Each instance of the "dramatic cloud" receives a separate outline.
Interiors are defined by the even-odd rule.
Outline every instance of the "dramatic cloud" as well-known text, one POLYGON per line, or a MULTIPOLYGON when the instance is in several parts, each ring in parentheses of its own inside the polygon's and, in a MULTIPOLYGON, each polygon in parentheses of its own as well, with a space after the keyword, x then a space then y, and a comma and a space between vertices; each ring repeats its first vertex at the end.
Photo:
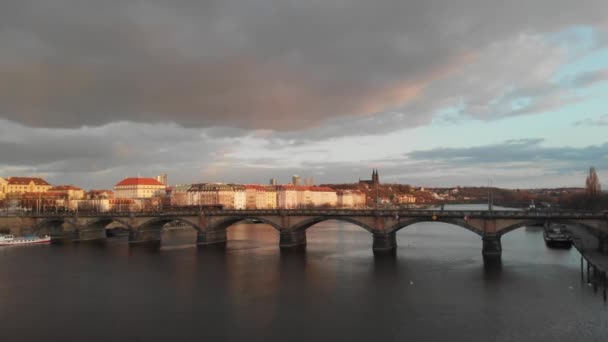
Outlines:
POLYGON ((178 180, 200 181, 209 166, 224 154, 228 146, 238 148, 238 142, 230 139, 213 139, 208 137, 205 131, 181 128, 175 125, 137 124, 123 122, 92 128, 85 127, 77 130, 59 129, 35 129, 0 120, 0 175, 7 176, 25 174, 34 174, 46 177, 52 182, 65 183, 75 183, 83 186, 108 187, 124 177, 137 175, 148 176, 168 172, 178 180))
MULTIPOLYGON (((342 182, 368 176, 370 167, 381 168, 385 180, 427 185, 484 184, 482 172, 490 172, 508 184, 531 182, 560 185, 579 178, 579 171, 593 165, 607 170, 605 140, 585 135, 589 148, 560 147, 541 132, 541 125, 551 125, 550 120, 535 123, 543 140, 510 141, 501 145, 482 133, 476 147, 451 149, 443 127, 457 124, 453 132, 478 132, 479 127, 460 130, 464 125, 485 125, 482 129, 495 130, 505 118, 538 114, 532 121, 594 97, 608 79, 606 63, 569 68, 608 46, 607 0, 510 0, 327 0, 323 1, 227 0, 104 0, 3 0, 0 7, 0 176, 39 174, 56 183, 74 183, 87 187, 108 187, 126 175, 170 173, 171 183, 204 181, 261 182, 275 176, 285 180, 293 173, 312 176, 323 182, 342 182), (425 126, 426 142, 444 149, 420 150, 414 128, 425 126)), ((594 126, 605 125, 606 119, 587 103, 587 120, 572 114, 567 123, 575 122, 572 134, 582 136, 594 126)))
MULTIPOLYGON (((6 0, 0 7, 0 117, 37 127, 79 127, 83 125, 101 125, 117 121, 150 122, 173 122, 190 127, 224 126, 251 129, 295 130, 317 126, 321 122, 381 113, 401 112, 408 122, 430 121, 429 111, 417 112, 418 106, 426 109, 433 93, 458 96, 462 90, 477 92, 466 104, 467 115, 483 119, 510 114, 506 104, 499 105, 497 114, 485 108, 490 98, 503 94, 503 84, 483 85, 483 93, 475 89, 488 80, 468 78, 466 84, 448 80, 449 88, 435 85, 463 70, 470 71, 487 52, 494 53, 504 72, 519 76, 511 67, 519 63, 518 51, 502 44, 521 37, 532 37, 578 25, 595 26, 605 21, 608 5, 604 0, 574 2, 567 0, 510 1, 464 0, 370 1, 356 0, 297 1, 177 0, 168 1, 6 0)), ((554 96, 514 109, 515 114, 549 108, 558 101, 554 96)), ((539 63, 538 56, 532 55, 520 60, 539 63)), ((552 55, 548 54, 547 70, 554 70, 552 55)), ((537 70, 541 78, 546 76, 543 68, 537 70)))

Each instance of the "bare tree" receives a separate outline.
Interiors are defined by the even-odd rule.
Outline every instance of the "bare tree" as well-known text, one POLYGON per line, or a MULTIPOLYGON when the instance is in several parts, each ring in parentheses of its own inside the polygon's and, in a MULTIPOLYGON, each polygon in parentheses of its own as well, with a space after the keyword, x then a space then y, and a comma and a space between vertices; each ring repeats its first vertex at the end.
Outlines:
POLYGON ((586 179, 586 191, 588 195, 594 197, 598 196, 601 192, 601 187, 600 182, 595 169, 594 167, 590 167, 589 174, 586 179))

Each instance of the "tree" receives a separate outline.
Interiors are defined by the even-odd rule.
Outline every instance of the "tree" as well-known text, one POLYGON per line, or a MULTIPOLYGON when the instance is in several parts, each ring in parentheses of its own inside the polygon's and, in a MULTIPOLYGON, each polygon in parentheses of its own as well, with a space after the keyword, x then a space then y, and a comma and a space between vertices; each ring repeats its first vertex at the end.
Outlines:
POLYGON ((589 196, 594 197, 596 197, 600 195, 601 191, 601 187, 598 176, 594 167, 589 168, 589 174, 586 179, 586 192, 589 196))

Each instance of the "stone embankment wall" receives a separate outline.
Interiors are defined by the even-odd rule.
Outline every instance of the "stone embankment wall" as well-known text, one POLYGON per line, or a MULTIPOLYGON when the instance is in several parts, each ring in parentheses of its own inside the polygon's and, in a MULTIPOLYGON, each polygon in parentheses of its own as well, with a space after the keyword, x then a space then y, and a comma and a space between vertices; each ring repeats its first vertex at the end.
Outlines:
POLYGON ((8 216, 6 217, 0 217, 0 231, 4 232, 8 232, 11 234, 18 236, 25 234, 25 230, 30 227, 35 223, 31 219, 13 216, 8 216))

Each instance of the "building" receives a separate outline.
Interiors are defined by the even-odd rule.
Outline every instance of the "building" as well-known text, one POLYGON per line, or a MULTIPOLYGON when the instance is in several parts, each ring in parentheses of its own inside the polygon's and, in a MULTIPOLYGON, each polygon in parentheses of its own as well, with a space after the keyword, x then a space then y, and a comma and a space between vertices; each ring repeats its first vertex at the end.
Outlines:
POLYGON ((375 186, 380 184, 379 175, 379 173, 377 169, 373 169, 372 175, 372 179, 370 180, 359 180, 359 184, 362 185, 369 187, 375 186))
POLYGON ((166 195, 166 186, 155 179, 151 178, 126 178, 114 186, 114 195, 116 199, 125 198, 129 198, 133 199, 140 198, 148 198, 162 196, 166 195))
POLYGON ((411 194, 404 194, 396 196, 395 197, 394 201, 398 204, 415 204, 416 202, 416 196, 415 196, 411 194))
MULTIPOLYGON (((124 212, 141 211, 142 207, 140 200, 130 199, 108 199, 108 210, 115 212, 124 212)), ((104 203, 99 204, 104 206, 104 203)))
POLYGON ((298 192, 295 186, 291 185, 284 185, 282 186, 278 186, 276 191, 277 197, 277 208, 286 209, 291 209, 298 208, 299 203, 298 202, 298 192))
POLYGON ((311 207, 312 205, 311 193, 308 187, 300 186, 294 186, 294 190, 296 191, 296 203, 297 203, 296 207, 298 208, 311 207))
POLYGON ((205 183, 200 183, 196 184, 192 184, 187 191, 188 195, 188 205, 214 205, 218 204, 217 197, 210 187, 205 183))
POLYGON ((276 209, 277 207, 277 190, 276 186, 267 186, 265 190, 265 197, 266 197, 264 209, 276 209))
POLYGON ((301 184, 301 177, 298 175, 293 175, 292 178, 292 185, 296 186, 300 186, 301 184))
POLYGON ((274 186, 278 185, 278 182, 276 178, 271 178, 269 182, 270 185, 274 186))
POLYGON ((257 195, 257 186, 255 185, 245 185, 246 203, 246 209, 256 209, 257 207, 256 203, 257 195))
POLYGON ((230 185, 232 186, 233 196, 232 208, 235 209, 240 210, 245 209, 246 205, 246 196, 245 187, 242 185, 230 185))
POLYGON ((93 199, 75 200, 69 202, 69 209, 73 211, 84 212, 106 212, 110 211, 110 199, 104 199, 98 198, 100 199, 93 199))
POLYGON ((338 198, 337 193, 334 189, 327 187, 319 187, 313 186, 309 188, 311 195, 311 201, 310 205, 314 207, 336 207, 338 204, 338 198))
POLYGON ((174 186, 171 192, 170 205, 175 206, 185 206, 189 205, 188 190, 193 186, 190 184, 181 184, 174 186))
POLYGON ((62 194, 69 200, 81 200, 85 198, 85 191, 82 189, 72 185, 58 185, 60 186, 55 186, 49 189, 48 192, 50 192, 62 194))
POLYGON ((69 209, 73 211, 84 212, 137 212, 145 209, 145 202, 149 199, 130 199, 124 198, 120 199, 108 198, 98 198, 94 199, 90 199, 71 201, 69 209))
POLYGON ((0 199, 8 197, 9 195, 13 195, 10 197, 17 197, 23 194, 28 193, 39 193, 48 191, 52 186, 42 178, 34 177, 10 177, 7 179, 0 178, 0 199))
POLYGON ((162 174, 158 176, 157 175, 156 179, 158 182, 164 184, 166 187, 168 184, 168 175, 166 174, 162 174))
POLYGON ((189 205, 221 205, 227 209, 245 209, 246 205, 246 190, 244 186, 238 185, 215 183, 202 183, 200 184, 193 184, 188 191, 188 201, 189 205))
POLYGON ((22 208, 33 211, 40 212, 55 212, 61 209, 67 208, 69 202, 66 194, 57 192, 27 192, 25 193, 13 193, 8 196, 18 196, 22 208))
POLYGON ((245 209, 267 209, 267 198, 266 193, 267 191, 267 187, 260 185, 245 185, 246 200, 246 204, 245 209))
POLYGON ((0 200, 3 200, 6 196, 8 181, 1 177, 0 178, 0 200))
POLYGON ((332 207, 337 206, 338 200, 336 191, 327 187, 312 187, 287 185, 277 187, 277 208, 286 209, 313 207, 332 207))
POLYGON ((85 199, 113 199, 114 197, 114 192, 110 190, 91 190, 85 194, 85 199))
POLYGON ((337 192, 338 202, 338 207, 345 208, 362 208, 366 206, 366 196, 363 192, 356 190, 341 190, 337 192))
POLYGON ((87 212, 86 211, 100 212, 115 211, 128 211, 137 209, 139 208, 132 208, 130 204, 134 203, 134 200, 130 199, 124 199, 114 200, 114 192, 110 190, 99 190, 91 190, 86 193, 83 200, 71 200, 69 206, 70 210, 87 212))

